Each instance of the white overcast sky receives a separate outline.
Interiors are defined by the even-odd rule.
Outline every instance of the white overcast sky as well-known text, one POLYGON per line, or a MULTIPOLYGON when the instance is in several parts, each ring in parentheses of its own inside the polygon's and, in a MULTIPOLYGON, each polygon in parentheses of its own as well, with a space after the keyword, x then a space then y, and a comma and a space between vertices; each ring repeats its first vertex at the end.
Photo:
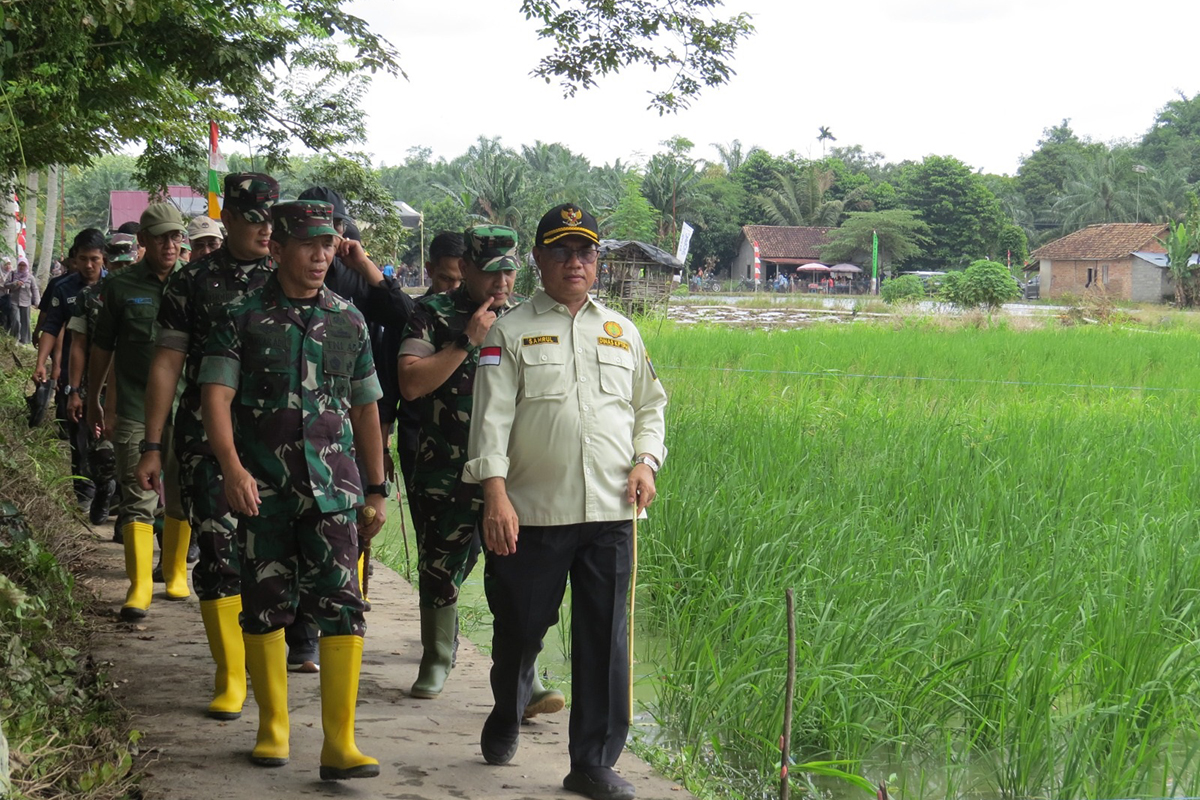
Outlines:
POLYGON ((565 101, 557 84, 548 85, 528 75, 550 46, 537 40, 534 23, 522 18, 517 0, 463 0, 423 3, 394 0, 353 0, 348 7, 398 47, 409 81, 377 76, 367 99, 369 150, 377 163, 400 164, 411 146, 429 146, 436 156, 458 156, 481 135, 497 137, 513 148, 539 140, 562 143, 595 163, 645 161, 669 136, 684 135, 696 144, 693 156, 716 159, 711 143, 732 142, 819 157, 818 126, 829 126, 839 146, 859 144, 893 162, 933 154, 955 156, 977 170, 1013 174, 1045 129, 1068 117, 1077 134, 1101 141, 1139 138, 1150 125, 1157 110, 1181 90, 1190 97, 1200 91, 1200 68, 1192 35, 1200 22, 1198 0, 1142 0, 1136 3, 1072 0, 726 0, 725 12, 751 12, 757 32, 739 46, 733 65, 737 73, 727 86, 707 90, 687 111, 662 117, 647 109, 647 86, 663 87, 666 77, 639 70, 602 80, 600 86, 565 101))

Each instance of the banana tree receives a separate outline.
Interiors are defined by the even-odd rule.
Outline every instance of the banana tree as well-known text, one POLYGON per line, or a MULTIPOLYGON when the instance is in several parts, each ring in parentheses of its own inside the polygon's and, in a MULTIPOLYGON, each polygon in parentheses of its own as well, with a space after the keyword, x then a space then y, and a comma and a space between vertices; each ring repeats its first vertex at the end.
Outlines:
POLYGON ((1180 307, 1191 306, 1196 298, 1191 282, 1197 265, 1192 257, 1200 248, 1200 226, 1189 226, 1186 221, 1179 222, 1170 221, 1167 239, 1157 239, 1166 248, 1168 259, 1168 266, 1175 283, 1176 304, 1180 307))

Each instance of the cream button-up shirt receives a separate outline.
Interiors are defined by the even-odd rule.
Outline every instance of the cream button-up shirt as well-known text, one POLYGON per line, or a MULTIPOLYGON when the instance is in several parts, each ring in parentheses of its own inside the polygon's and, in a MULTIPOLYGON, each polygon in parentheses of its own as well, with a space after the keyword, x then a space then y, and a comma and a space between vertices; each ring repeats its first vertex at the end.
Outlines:
POLYGON ((626 502, 627 482, 634 455, 647 453, 663 463, 667 396, 653 369, 640 335, 631 321, 589 297, 576 316, 540 289, 531 299, 496 321, 480 351, 464 481, 474 483, 502 476, 520 524, 542 526, 631 519, 632 507, 626 502))

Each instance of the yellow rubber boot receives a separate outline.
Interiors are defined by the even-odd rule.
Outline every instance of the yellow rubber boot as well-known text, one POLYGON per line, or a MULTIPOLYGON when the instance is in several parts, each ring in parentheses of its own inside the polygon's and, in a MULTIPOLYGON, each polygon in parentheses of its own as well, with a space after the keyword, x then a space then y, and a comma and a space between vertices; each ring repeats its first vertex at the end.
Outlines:
POLYGON ((188 522, 167 516, 164 521, 162 549, 163 576, 166 586, 166 597, 170 600, 186 600, 190 595, 187 579, 187 553, 190 542, 190 526, 188 522))
POLYGON ((283 629, 266 634, 243 634, 246 662, 255 699, 259 707, 259 724, 255 746, 250 760, 258 766, 282 766, 288 764, 289 750, 288 682, 286 664, 286 646, 283 629))
POLYGON ((121 617, 126 620, 139 620, 145 617, 153 596, 153 525, 142 522, 131 522, 122 526, 123 541, 127 576, 130 582, 125 603, 120 612, 121 617))
POLYGON ((343 636, 320 636, 319 647, 322 667, 320 675, 322 721, 324 740, 320 760, 320 779, 325 780, 377 777, 380 773, 378 760, 365 755, 358 750, 355 742, 354 725, 363 647, 363 637, 343 634, 343 636))
POLYGON ((235 596, 200 602, 201 614, 211 653, 216 666, 214 685, 214 697, 207 710, 208 717, 223 720, 232 720, 240 718, 247 693, 246 666, 246 651, 239 619, 241 608, 240 594, 235 596))

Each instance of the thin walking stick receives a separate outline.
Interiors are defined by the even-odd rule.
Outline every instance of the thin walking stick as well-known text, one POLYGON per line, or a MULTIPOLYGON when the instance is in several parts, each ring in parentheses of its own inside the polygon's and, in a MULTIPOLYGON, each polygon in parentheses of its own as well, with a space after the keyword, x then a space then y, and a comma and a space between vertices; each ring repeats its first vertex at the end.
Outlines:
POLYGON ((633 506, 632 533, 632 564, 630 588, 628 629, 629 669, 629 720, 632 725, 634 718, 634 618, 638 559, 637 536, 638 514, 638 507, 635 499, 633 506))
MULTIPOLYGON (((369 540, 361 541, 361 546, 360 550, 363 557, 363 563, 361 579, 361 594, 364 601, 368 595, 369 583, 369 571, 368 567, 371 557, 371 544, 369 540)), ((376 516, 376 510, 370 506, 364 506, 362 510, 362 515, 364 523, 369 526, 376 516)))

